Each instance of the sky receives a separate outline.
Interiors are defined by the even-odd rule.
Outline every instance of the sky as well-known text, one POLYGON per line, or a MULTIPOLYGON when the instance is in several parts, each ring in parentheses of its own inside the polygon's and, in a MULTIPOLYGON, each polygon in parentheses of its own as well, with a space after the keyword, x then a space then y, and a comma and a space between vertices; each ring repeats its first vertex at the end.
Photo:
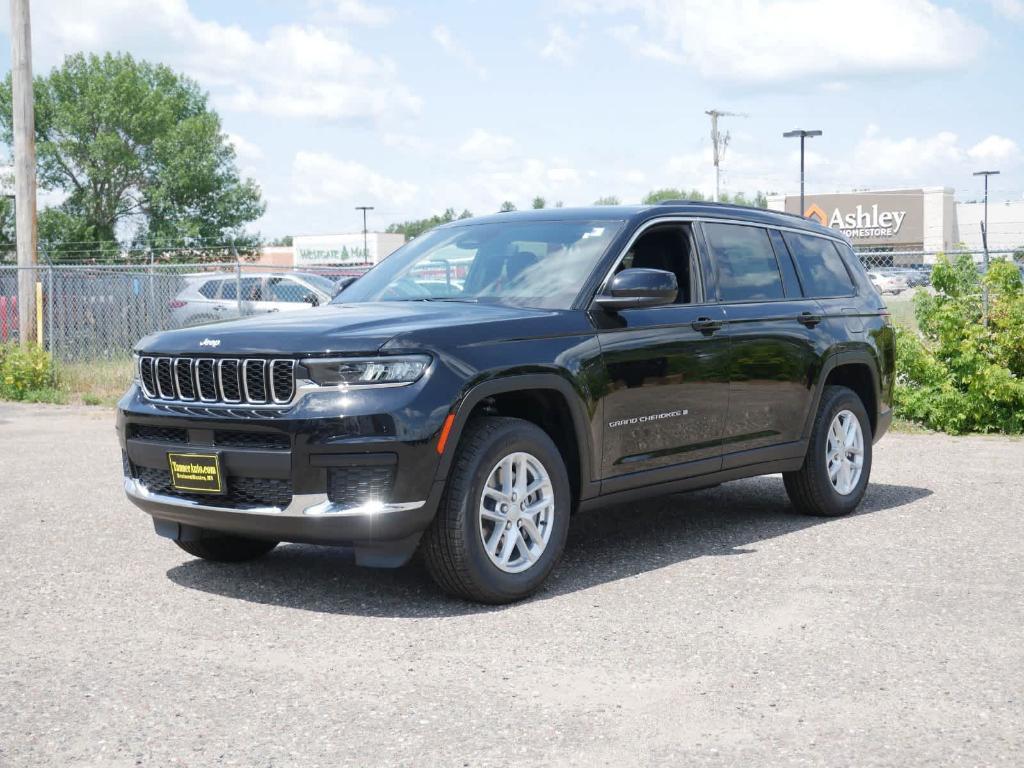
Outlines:
MULTIPOLYGON (((527 208, 534 196, 581 206, 611 194, 627 204, 662 186, 714 190, 708 109, 739 113, 721 120, 731 137, 722 162, 723 192, 799 192, 798 140, 781 138, 791 128, 823 130, 807 144, 807 193, 930 186, 953 186, 960 201, 981 198, 981 182, 971 171, 1000 169, 990 186, 991 200, 1024 198, 1024 0, 515 0, 291 0, 32 0, 33 64, 36 75, 45 74, 71 52, 121 51, 166 64, 197 80, 220 115, 243 173, 259 182, 268 210, 252 227, 267 237, 357 231, 363 226, 356 205, 371 205, 370 230, 452 208, 491 213, 506 199, 527 208)), ((1 17, 0 62, 9 70, 8 13, 1 17)))

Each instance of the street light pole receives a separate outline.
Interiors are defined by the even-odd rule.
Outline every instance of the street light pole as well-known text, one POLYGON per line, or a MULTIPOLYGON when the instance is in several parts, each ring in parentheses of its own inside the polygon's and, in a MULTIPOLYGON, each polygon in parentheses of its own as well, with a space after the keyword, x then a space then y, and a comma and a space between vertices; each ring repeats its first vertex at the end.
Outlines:
POLYGON ((367 263, 369 262, 368 243, 367 216, 367 211, 374 210, 374 206, 357 206, 355 210, 361 210, 363 215, 364 254, 364 258, 367 263))
MULTIPOLYGON (((989 264, 988 229, 988 189, 989 177, 993 175, 999 175, 999 171, 988 170, 976 172, 972 175, 977 176, 984 176, 984 219, 981 226, 982 230, 983 259, 984 271, 987 275, 989 264)), ((983 318, 986 326, 988 322, 988 308, 989 300, 987 283, 983 283, 983 318)))
POLYGON ((800 137, 800 214, 803 218, 805 211, 805 139, 810 137, 821 136, 822 130, 794 130, 785 132, 782 136, 787 138, 800 137))
POLYGON ((12 99, 16 245, 18 268, 18 311, 20 344, 25 345, 35 340, 36 299, 35 272, 37 245, 36 210, 36 158, 34 136, 34 115, 29 0, 10 0, 10 23, 12 70, 12 99))

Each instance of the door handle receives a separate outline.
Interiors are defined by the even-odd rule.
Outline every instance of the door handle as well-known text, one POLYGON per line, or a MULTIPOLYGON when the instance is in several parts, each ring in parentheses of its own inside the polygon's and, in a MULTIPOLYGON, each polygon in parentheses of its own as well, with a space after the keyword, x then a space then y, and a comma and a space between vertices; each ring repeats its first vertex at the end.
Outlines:
POLYGON ((696 330, 706 334, 711 334, 722 328, 722 321, 702 316, 691 322, 691 327, 696 330))
POLYGON ((219 305, 215 305, 212 307, 213 311, 224 311, 226 307, 219 305))
POLYGON ((801 313, 797 318, 798 322, 810 328, 815 326, 822 321, 822 316, 806 311, 801 313))

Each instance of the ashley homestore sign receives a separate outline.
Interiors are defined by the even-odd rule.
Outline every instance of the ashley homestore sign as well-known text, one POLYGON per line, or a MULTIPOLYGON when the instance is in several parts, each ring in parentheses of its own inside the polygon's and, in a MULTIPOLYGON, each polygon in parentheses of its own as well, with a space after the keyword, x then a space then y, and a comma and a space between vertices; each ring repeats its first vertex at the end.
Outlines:
MULTIPOLYGON (((923 190, 898 190, 900 191, 823 195, 806 197, 804 216, 818 220, 822 224, 839 230, 857 245, 872 245, 881 244, 906 246, 921 244, 923 236, 923 190)), ((786 197, 786 211, 799 214, 799 197, 786 197)))

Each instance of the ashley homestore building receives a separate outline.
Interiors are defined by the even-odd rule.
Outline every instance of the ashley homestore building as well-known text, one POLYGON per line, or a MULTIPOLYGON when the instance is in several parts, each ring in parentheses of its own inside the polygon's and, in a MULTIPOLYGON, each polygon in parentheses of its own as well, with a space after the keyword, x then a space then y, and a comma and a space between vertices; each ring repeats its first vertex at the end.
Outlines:
MULTIPOLYGON (((822 224, 842 231, 858 250, 935 252, 952 249, 961 241, 953 189, 947 187, 868 191, 840 194, 805 195, 804 211, 800 211, 800 196, 779 196, 768 198, 769 209, 801 214, 819 220, 822 224)), ((897 257, 896 261, 908 261, 897 257)))
MULTIPOLYGON (((858 250, 894 252, 893 264, 933 263, 937 252, 965 247, 980 256, 982 245, 980 222, 983 216, 983 205, 979 202, 959 203, 954 200, 954 189, 947 187, 864 191, 851 193, 805 195, 804 215, 818 219, 822 224, 841 230, 858 250), (900 254, 907 251, 923 253, 900 254)), ((989 248, 993 251, 1014 250, 1024 245, 1024 201, 989 202, 989 248)), ((768 198, 768 209, 801 214, 799 196, 773 196, 768 198)))

